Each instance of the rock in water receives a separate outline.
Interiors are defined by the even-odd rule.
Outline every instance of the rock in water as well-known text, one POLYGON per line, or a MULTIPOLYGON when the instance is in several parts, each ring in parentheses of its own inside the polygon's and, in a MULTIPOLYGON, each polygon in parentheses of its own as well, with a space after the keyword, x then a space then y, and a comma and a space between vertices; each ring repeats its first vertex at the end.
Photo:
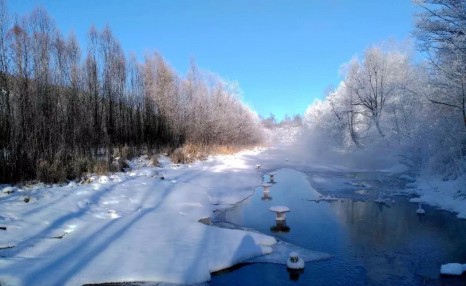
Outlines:
POLYGON ((301 258, 299 256, 297 252, 291 252, 287 261, 287 267, 291 269, 303 269, 304 267, 304 260, 301 258))

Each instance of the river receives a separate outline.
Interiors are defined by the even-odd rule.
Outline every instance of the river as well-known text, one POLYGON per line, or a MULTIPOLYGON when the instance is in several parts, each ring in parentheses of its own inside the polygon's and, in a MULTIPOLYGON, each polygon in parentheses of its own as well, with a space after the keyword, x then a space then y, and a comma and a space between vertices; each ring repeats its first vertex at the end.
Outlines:
POLYGON ((265 200, 260 187, 246 200, 225 211, 223 215, 226 221, 272 235, 281 240, 309 249, 333 254, 331 259, 307 263, 303 273, 289 273, 284 265, 263 263, 245 264, 213 274, 210 285, 466 285, 466 277, 440 277, 439 272, 441 264, 452 262, 466 263, 466 221, 458 219, 451 213, 423 205, 426 215, 416 215, 417 204, 410 203, 407 197, 393 191, 401 185, 391 174, 364 172, 353 173, 349 172, 313 171, 301 168, 297 173, 303 176, 282 178, 278 169, 277 184, 273 185, 270 192, 271 199, 265 200), (287 224, 290 232, 275 232, 273 228, 275 224, 274 215, 267 209, 274 205, 284 205, 289 207, 291 211, 287 216, 287 224), (337 196, 337 200, 316 202, 312 200, 315 196, 305 185, 307 182, 322 193, 337 196), (374 202, 380 193, 385 195, 383 203, 374 202), (319 182, 336 182, 337 189, 332 189, 332 184, 319 184, 319 182), (292 182, 304 177, 308 181, 298 184, 292 182))

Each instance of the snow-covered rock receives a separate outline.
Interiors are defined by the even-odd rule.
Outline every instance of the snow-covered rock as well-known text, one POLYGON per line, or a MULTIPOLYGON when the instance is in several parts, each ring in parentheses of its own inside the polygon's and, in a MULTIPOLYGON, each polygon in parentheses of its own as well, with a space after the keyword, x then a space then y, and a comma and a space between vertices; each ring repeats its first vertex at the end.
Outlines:
POLYGON ((72 181, 68 183, 67 187, 72 188, 77 187, 77 183, 74 181, 72 181))
POLYGON ((1 193, 6 194, 10 194, 14 192, 15 190, 15 188, 10 186, 6 186, 8 187, 4 187, 1 191, 1 193))
POLYGON ((287 261, 287 267, 291 269, 303 269, 305 264, 303 259, 299 257, 298 253, 296 252, 291 252, 287 261))
POLYGON ((110 182, 110 178, 108 176, 104 175, 102 176, 100 176, 98 180, 99 183, 104 184, 108 183, 110 182))
POLYGON ((124 175, 120 174, 112 174, 109 178, 111 181, 116 182, 118 183, 123 181, 124 177, 124 175))

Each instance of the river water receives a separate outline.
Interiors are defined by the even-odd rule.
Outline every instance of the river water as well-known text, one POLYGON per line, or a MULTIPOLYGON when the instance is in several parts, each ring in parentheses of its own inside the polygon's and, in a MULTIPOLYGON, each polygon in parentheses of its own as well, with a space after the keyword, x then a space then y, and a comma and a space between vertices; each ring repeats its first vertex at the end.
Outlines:
POLYGON ((377 173, 341 173, 323 172, 319 173, 301 170, 316 189, 325 194, 332 194, 338 196, 339 200, 318 202, 310 200, 309 188, 272 188, 270 194, 272 200, 264 200, 260 187, 256 190, 255 194, 227 211, 223 214, 226 221, 272 235, 281 240, 309 249, 329 253, 335 256, 331 259, 307 263, 303 273, 289 273, 284 265, 276 264, 245 264, 213 274, 210 285, 466 285, 466 277, 441 277, 439 273, 440 265, 452 262, 466 263, 466 221, 457 219, 453 214, 425 206, 426 215, 416 215, 417 204, 410 203, 405 196, 388 196, 386 203, 373 202, 379 193, 385 193, 403 182, 398 182, 388 175, 377 173), (289 232, 273 232, 274 215, 267 210, 273 205, 286 205, 292 210, 287 216, 287 224, 289 232), (316 178, 338 181, 348 177, 359 183, 334 190, 318 186, 316 178))

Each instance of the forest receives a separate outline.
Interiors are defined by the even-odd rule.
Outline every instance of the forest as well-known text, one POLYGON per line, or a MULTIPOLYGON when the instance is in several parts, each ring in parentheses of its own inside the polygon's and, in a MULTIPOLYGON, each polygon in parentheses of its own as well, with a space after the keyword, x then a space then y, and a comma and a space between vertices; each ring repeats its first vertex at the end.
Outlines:
POLYGON ((164 152, 174 155, 174 161, 185 161, 196 155, 197 151, 218 146, 242 146, 256 144, 261 141, 262 133, 258 116, 242 101, 238 83, 227 81, 212 73, 200 70, 192 59, 187 76, 180 76, 174 71, 161 55, 156 52, 146 55, 141 62, 133 55, 127 56, 107 25, 101 32, 94 27, 89 28, 87 48, 83 50, 79 45, 74 35, 63 36, 51 18, 43 8, 37 8, 29 14, 14 19, 8 12, 6 1, 0 2, 0 182, 13 182, 37 179, 48 182, 58 182, 78 178, 85 172, 102 172, 120 170, 124 165, 124 160, 134 154, 164 152))
POLYGON ((415 17, 414 35, 416 39, 416 46, 423 56, 422 60, 416 60, 412 45, 389 42, 372 46, 365 50, 362 56, 353 58, 342 67, 342 80, 338 86, 329 88, 324 100, 317 101, 310 105, 305 114, 305 122, 311 131, 327 137, 344 150, 362 151, 375 156, 395 156, 403 163, 417 171, 442 175, 444 180, 456 179, 466 174, 466 0, 426 0, 417 2, 421 10, 415 17))
MULTIPOLYGON (((263 143, 264 129, 279 125, 273 115, 261 121, 257 114, 242 101, 239 85, 199 68, 192 59, 186 75, 179 75, 158 52, 146 54, 142 60, 126 54, 108 26, 101 31, 90 26, 86 47, 82 50, 74 35, 64 36, 44 9, 37 8, 27 15, 13 18, 8 12, 6 0, 0 2, 0 182, 14 182, 37 179, 48 182, 58 182, 78 178, 87 171, 100 173, 123 169, 126 159, 136 154, 168 153, 175 162, 185 162, 204 156, 200 150, 208 150, 219 146, 242 147, 263 143)), ((466 175, 466 2, 462 0, 425 0, 415 2, 421 8, 415 18, 414 37, 418 54, 410 43, 387 42, 371 46, 342 66, 340 85, 329 88, 323 100, 317 100, 309 106, 302 119, 308 136, 326 138, 344 152, 363 152, 368 156, 392 156, 413 169, 442 175, 446 181, 466 175)), ((300 126, 300 115, 283 121, 300 126)))

